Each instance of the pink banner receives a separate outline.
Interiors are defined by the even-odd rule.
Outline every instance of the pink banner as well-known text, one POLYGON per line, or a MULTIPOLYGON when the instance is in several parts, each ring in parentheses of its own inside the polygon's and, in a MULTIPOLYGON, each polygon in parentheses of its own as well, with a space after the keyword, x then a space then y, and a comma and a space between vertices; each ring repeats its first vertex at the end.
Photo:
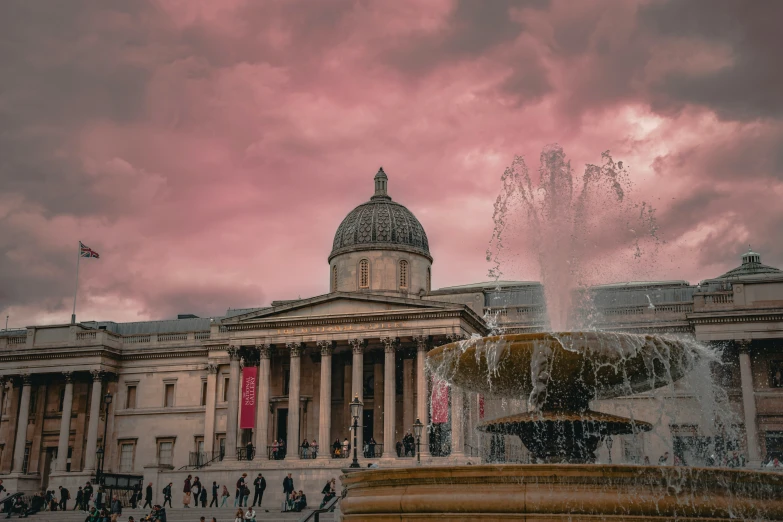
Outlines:
POLYGON ((431 402, 432 418, 432 423, 448 423, 449 401, 449 387, 446 382, 433 377, 431 402))
POLYGON ((245 366, 242 372, 242 393, 240 411, 240 429, 251 429, 255 428, 255 424, 257 377, 257 366, 245 366))

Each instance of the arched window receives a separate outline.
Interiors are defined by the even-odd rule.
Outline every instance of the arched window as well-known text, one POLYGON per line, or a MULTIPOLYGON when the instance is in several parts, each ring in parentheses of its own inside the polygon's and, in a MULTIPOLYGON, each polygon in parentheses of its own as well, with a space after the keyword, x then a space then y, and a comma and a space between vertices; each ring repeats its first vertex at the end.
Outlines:
POLYGON ((431 267, 427 267, 426 280, 426 291, 429 292, 431 291, 431 267))
POLYGON ((335 264, 332 268, 332 290, 333 292, 337 291, 338 282, 337 278, 338 270, 337 272, 337 267, 335 264))
POLYGON ((399 285, 400 289, 408 289, 408 262, 405 260, 401 260, 399 263, 399 285))
POLYGON ((362 259, 359 264, 359 288, 369 288, 369 277, 370 279, 369 261, 366 259, 362 259))

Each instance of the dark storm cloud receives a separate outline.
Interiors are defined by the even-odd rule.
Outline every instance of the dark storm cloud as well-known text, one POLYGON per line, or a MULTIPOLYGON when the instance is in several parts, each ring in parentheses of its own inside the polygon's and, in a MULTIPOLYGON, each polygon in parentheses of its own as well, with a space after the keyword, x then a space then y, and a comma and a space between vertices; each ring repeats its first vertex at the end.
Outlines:
POLYGON ((642 26, 664 37, 700 38, 712 44, 729 46, 733 64, 708 73, 693 73, 686 71, 669 74, 653 87, 655 98, 655 107, 660 110, 677 110, 688 104, 701 105, 715 111, 723 119, 744 121, 756 119, 783 117, 783 69, 781 65, 783 2, 775 1, 746 2, 733 0, 698 0, 680 1, 673 0, 664 2, 654 2, 641 10, 639 19, 642 26))

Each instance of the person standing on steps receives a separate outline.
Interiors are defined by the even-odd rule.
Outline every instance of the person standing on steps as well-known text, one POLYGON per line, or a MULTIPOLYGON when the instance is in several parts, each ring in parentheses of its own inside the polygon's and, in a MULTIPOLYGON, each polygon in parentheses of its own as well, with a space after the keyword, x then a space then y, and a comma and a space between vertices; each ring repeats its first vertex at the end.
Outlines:
POLYGON ((192 492, 191 490, 192 488, 191 482, 192 476, 188 475, 184 482, 183 493, 183 502, 184 508, 189 508, 192 492))
POLYGON ((212 499, 211 499, 209 507, 211 508, 214 503, 215 507, 219 507, 218 499, 219 487, 216 482, 217 481, 213 481, 212 490, 212 499))
POLYGON ((288 473, 286 477, 284 478, 283 483, 283 487, 285 498, 283 504, 283 512, 287 512, 288 510, 289 497, 295 490, 293 481, 291 473, 288 473))
POLYGON ((84 496, 83 491, 81 486, 79 486, 77 491, 76 498, 76 504, 73 511, 78 510, 83 510, 83 502, 84 496))
POLYGON ((199 499, 201 502, 201 506, 202 508, 206 508, 207 496, 207 492, 206 487, 202 487, 200 493, 199 499))
MULTIPOLYGON (((152 482, 151 481, 146 488, 145 491, 145 501, 143 507, 142 505, 142 509, 149 507, 151 510, 152 508, 152 503, 151 505, 153 494, 152 486, 152 482)), ((165 492, 164 490, 164 494, 165 496, 165 492)))
POLYGON ((252 507, 261 507, 262 500, 264 492, 266 488, 266 482, 261 473, 259 473, 257 477, 254 481, 254 497, 252 507))
POLYGON ((61 499, 59 505, 59 509, 63 511, 67 510, 67 502, 70 498, 69 490, 60 486, 59 487, 61 499))

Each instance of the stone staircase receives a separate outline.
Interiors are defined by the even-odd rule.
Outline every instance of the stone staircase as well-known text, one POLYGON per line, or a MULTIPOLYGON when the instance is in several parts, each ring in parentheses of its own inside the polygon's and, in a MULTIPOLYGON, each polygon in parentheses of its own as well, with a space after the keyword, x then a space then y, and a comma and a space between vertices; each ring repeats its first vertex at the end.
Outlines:
MULTIPOLYGON (((211 517, 215 517, 218 522, 233 522, 236 509, 225 507, 219 509, 213 508, 166 508, 167 522, 199 522, 202 515, 207 522, 211 522, 211 517)), ((85 512, 77 511, 40 512, 29 517, 30 522, 83 522, 86 516, 85 512)), ((268 506, 261 510, 256 509, 257 521, 281 521, 294 522, 302 519, 313 510, 309 509, 301 513, 280 513, 279 508, 273 509, 268 506), (263 510, 269 508, 269 513, 263 510)), ((147 514, 148 510, 124 508, 119 522, 127 522, 129 516, 133 516, 136 522, 143 516, 147 514)), ((337 520, 335 513, 324 513, 320 515, 320 520, 326 522, 332 522, 337 520)), ((14 515, 11 520, 16 520, 18 516, 14 515)), ((3 513, 2 520, 6 520, 3 513)))

